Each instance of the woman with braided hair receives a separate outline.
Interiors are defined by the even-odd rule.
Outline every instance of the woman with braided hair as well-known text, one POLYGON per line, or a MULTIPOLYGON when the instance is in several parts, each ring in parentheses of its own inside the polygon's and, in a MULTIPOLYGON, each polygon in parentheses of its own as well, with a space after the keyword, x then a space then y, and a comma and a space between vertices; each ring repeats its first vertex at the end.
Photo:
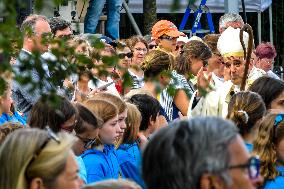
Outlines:
POLYGON ((227 119, 229 119, 233 121, 238 128, 240 134, 243 138, 245 142, 247 148, 249 152, 252 152, 253 148, 253 143, 254 141, 257 136, 258 124, 261 119, 262 119, 266 112, 266 108, 264 103, 260 95, 256 93, 248 91, 244 92, 239 92, 232 96, 232 97, 228 105, 228 112, 227 119))

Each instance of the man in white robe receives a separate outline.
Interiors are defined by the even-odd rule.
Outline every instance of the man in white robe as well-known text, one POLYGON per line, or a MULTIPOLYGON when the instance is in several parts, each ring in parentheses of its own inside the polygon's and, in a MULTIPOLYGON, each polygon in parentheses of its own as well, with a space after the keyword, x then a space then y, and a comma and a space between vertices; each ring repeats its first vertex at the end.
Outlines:
MULTIPOLYGON (((240 86, 243 78, 245 67, 244 52, 239 39, 240 29, 235 29, 230 27, 225 30, 219 38, 217 46, 220 53, 224 59, 225 67, 230 70, 230 75, 231 79, 223 83, 223 85, 212 91, 208 93, 205 97, 201 97, 201 90, 196 91, 195 95, 191 100, 189 105, 187 117, 198 116, 220 116, 225 118, 227 115, 228 104, 230 100, 232 95, 240 91, 240 86)), ((250 64, 249 69, 249 73, 247 81, 246 88, 252 84, 254 80, 266 74, 264 71, 257 68, 250 64)), ((246 49, 248 46, 248 34, 244 31, 243 39, 246 49)), ((203 70, 201 70, 199 74, 199 80, 202 76, 204 78, 203 70)))

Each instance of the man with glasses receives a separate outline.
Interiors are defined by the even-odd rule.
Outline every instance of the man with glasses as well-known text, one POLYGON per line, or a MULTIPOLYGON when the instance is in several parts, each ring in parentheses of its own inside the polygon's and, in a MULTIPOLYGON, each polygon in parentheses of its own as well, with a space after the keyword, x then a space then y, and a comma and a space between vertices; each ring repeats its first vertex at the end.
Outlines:
POLYGON ((258 158, 250 156, 246 149, 244 143, 235 126, 232 122, 215 117, 201 117, 188 120, 184 120, 171 123, 169 127, 164 127, 151 138, 144 152, 143 157, 142 170, 144 179, 149 189, 183 189, 187 188, 196 189, 255 189, 261 185, 263 180, 259 173, 260 163, 258 158))
MULTIPOLYGON (((65 39, 65 40, 69 39, 73 37, 73 32, 71 28, 71 23, 70 23, 63 19, 59 17, 54 17, 49 19, 49 22, 52 34, 55 39, 65 39)), ((42 56, 45 60, 53 62, 57 61, 57 59, 55 55, 51 53, 51 49, 53 48, 57 48, 59 46, 56 44, 50 44, 49 49, 49 51, 45 52, 42 56)))
POLYGON ((167 20, 160 20, 153 26, 152 31, 152 37, 156 42, 158 46, 158 49, 160 49, 170 53, 174 53, 176 49, 177 42, 177 38, 180 36, 184 36, 184 33, 178 31, 177 27, 171 22, 167 20))
POLYGON ((50 26, 46 17, 39 15, 29 15, 21 25, 21 30, 24 36, 23 47, 19 54, 15 64, 13 66, 14 71, 20 75, 25 78, 30 78, 33 83, 41 82, 41 92, 37 89, 31 92, 32 87, 31 83, 23 85, 14 80, 12 90, 13 99, 18 110, 25 114, 29 113, 32 107, 37 101, 41 96, 40 92, 46 93, 50 91, 53 88, 51 84, 48 80, 50 74, 47 66, 44 60, 41 56, 41 54, 47 51, 49 45, 47 42, 46 37, 51 35, 51 30, 50 26), (27 67, 31 67, 33 70, 27 70, 27 67))

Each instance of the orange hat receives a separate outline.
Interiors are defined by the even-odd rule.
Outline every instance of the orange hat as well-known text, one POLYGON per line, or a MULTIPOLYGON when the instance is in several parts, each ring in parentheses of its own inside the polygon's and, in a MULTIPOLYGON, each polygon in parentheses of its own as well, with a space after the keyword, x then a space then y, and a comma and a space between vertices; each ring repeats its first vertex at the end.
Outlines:
POLYGON ((153 26, 152 31, 152 36, 154 39, 158 39, 160 37, 165 34, 171 37, 177 37, 182 36, 185 34, 183 33, 178 31, 177 27, 171 22, 167 20, 160 20, 153 26))

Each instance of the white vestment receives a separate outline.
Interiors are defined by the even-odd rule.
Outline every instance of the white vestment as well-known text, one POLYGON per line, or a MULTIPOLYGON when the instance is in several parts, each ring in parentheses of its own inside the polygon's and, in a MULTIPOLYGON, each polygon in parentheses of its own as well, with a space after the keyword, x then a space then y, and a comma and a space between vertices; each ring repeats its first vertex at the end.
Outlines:
MULTIPOLYGON (((240 91, 240 87, 236 85, 235 85, 229 80, 230 81, 225 81, 222 85, 215 90, 208 93, 205 97, 201 97, 200 99, 194 108, 192 108, 193 102, 196 95, 196 91, 194 94, 189 104, 188 112, 187 116, 189 117, 202 116, 219 116, 225 118, 227 115, 228 108, 228 104, 230 100, 232 95, 240 91)), ((247 82, 246 88, 247 88, 258 78, 266 74, 263 70, 253 67, 248 77, 247 82)))

